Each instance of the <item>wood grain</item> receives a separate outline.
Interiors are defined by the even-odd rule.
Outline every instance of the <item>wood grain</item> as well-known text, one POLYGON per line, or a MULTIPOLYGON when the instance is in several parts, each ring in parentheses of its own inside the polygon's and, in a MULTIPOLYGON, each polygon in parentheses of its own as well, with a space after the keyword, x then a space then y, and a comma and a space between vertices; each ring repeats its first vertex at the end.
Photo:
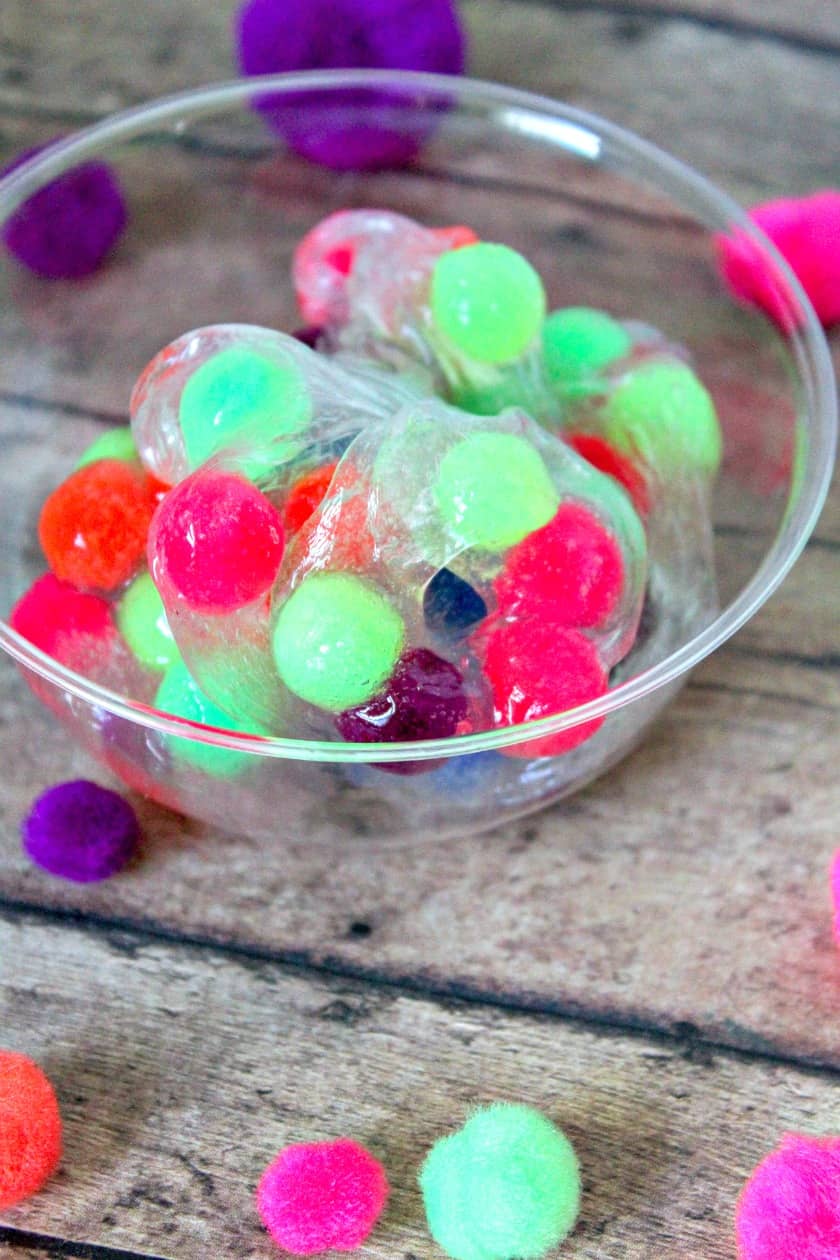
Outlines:
POLYGON ((552 7, 573 11, 577 9, 614 9, 624 18, 630 39, 642 28, 651 15, 687 19, 723 29, 730 33, 773 35, 793 43, 815 48, 840 46, 840 19, 834 6, 821 0, 809 0, 793 5, 787 0, 640 0, 639 4, 631 0, 547 0, 552 7))
POLYGON ((264 962, 161 944, 130 933, 86 931, 7 914, 0 921, 0 992, 6 1041, 39 1059, 56 1086, 65 1118, 65 1156, 59 1173, 38 1197, 4 1215, 6 1226, 169 1257, 262 1260, 275 1254, 254 1213, 251 1196, 261 1170, 281 1144, 352 1133, 383 1159, 394 1187, 387 1214, 360 1254, 367 1259, 440 1255, 426 1234, 414 1177, 429 1143, 460 1122, 475 1102, 511 1098, 544 1108, 570 1135, 580 1154, 586 1190, 581 1220, 564 1253, 579 1260, 730 1259, 733 1203, 749 1170, 785 1130, 830 1131, 839 1121, 836 1081, 660 1038, 611 1036, 589 1028, 456 1003, 445 1007, 408 993, 315 979, 264 962))

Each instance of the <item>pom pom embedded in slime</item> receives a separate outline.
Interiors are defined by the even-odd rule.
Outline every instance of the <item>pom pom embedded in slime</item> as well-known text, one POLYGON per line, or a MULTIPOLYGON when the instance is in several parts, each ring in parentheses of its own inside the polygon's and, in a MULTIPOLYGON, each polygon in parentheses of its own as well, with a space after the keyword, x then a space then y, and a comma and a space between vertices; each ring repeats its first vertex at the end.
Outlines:
POLYGON ((777 1148, 758 1165, 741 1193, 736 1210, 736 1228, 739 1260, 833 1260, 840 1252, 840 1137, 815 1138, 788 1133, 777 1148))
MULTIPOLYGON (((182 661, 177 661, 165 672, 153 701, 154 707, 162 712, 202 725, 236 733, 263 734, 255 726, 238 720, 226 713, 209 697, 203 692, 182 661)), ((238 776, 249 767, 251 760, 250 754, 179 736, 167 736, 166 745, 174 759, 216 778, 226 778, 238 776)))
POLYGON ((37 580, 13 607, 9 620, 13 629, 42 651, 72 669, 80 669, 83 663, 97 655, 105 655, 108 649, 116 640, 116 630, 110 605, 101 597, 80 592, 74 586, 61 581, 52 574, 46 574, 37 580))
POLYGON ((290 1145, 283 1149, 262 1175, 257 1190, 257 1207, 263 1223, 277 1244, 292 1255, 307 1256, 330 1250, 347 1252, 359 1247, 367 1239, 384 1209, 390 1191, 383 1166, 363 1147, 350 1139, 343 1138, 336 1141, 290 1145))
POLYGON ((107 459, 86 465, 73 473, 47 498, 40 515, 38 529, 39 538, 50 567, 57 577, 81 588, 112 592, 132 578, 142 564, 149 526, 155 507, 154 491, 145 475, 140 469, 115 459, 107 459))
POLYGON ((180 654, 172 634, 162 600, 149 573, 145 571, 133 581, 123 594, 117 606, 117 625, 129 648, 143 667, 153 670, 163 670, 178 659, 180 654))
POLYGON ((333 462, 304 473, 292 486, 282 506, 282 521, 287 534, 292 535, 298 532, 321 504, 328 491, 338 463, 333 462))
MULTIPOLYGON (((104 163, 96 161, 81 164, 50 181, 22 203, 7 220, 1 233, 6 249, 26 268, 45 279, 73 279, 87 276, 99 268, 124 231, 128 217, 124 197, 112 168, 104 163)), ((43 146, 23 152, 1 172, 5 175, 42 150, 43 146)))
POLYGON ((104 433, 89 445, 77 462, 75 467, 78 469, 103 459, 112 459, 134 464, 139 463, 139 458, 130 428, 124 426, 119 428, 115 428, 104 433))
POLYGON ((618 450, 597 434, 583 433, 566 433, 563 438, 573 449, 595 468, 614 479, 627 491, 640 518, 646 519, 651 509, 650 493, 645 475, 636 462, 618 450))
POLYGON ((555 310, 547 316, 542 328, 542 351, 544 367, 549 380, 556 388, 574 393, 585 391, 593 385, 604 367, 628 354, 632 344, 630 335, 620 323, 604 312, 588 307, 572 307, 555 310))
POLYGON ((465 545, 497 552, 513 545, 550 520, 558 505, 559 497, 543 460, 538 452, 526 439, 510 433, 479 432, 470 435, 451 447, 440 463, 434 494, 443 518, 465 545))
POLYGON ((140 839, 139 823, 133 809, 119 794, 87 780, 74 780, 51 787, 36 799, 22 826, 23 848, 35 864, 52 874, 75 882, 86 883, 107 879, 122 869, 133 857, 140 839))
POLYGON ((55 1092, 43 1071, 30 1059, 22 1054, 0 1048, 0 1211, 12 1206, 38 1192, 57 1167, 62 1155, 62 1123, 55 1092))
POLYGON ((148 551, 150 571, 170 613, 180 600, 193 610, 210 614, 228 612, 249 603, 266 593, 274 581, 284 550, 284 530, 277 510, 255 486, 238 474, 208 468, 197 472, 173 488, 159 506, 149 534, 148 551))
POLYGON ((604 405, 604 436, 622 451, 639 454, 649 465, 662 471, 663 475, 677 477, 681 469, 713 475, 717 471, 722 455, 722 438, 712 399, 694 373, 684 363, 658 360, 644 363, 628 372, 615 386, 604 405))
POLYGON ((352 574, 339 572, 317 572, 309 574, 282 605, 273 630, 272 645, 278 672, 289 691, 316 706, 336 713, 370 699, 390 675, 403 647, 405 628, 401 615, 375 585, 352 574))
POLYGON ((457 350, 482 363, 501 364, 517 359, 537 337, 545 312, 545 294, 540 276, 522 255, 504 245, 480 242, 441 254, 433 270, 430 294, 431 315, 436 327, 457 350))
POLYGON ((419 1177, 429 1228, 436 1242, 454 1260, 538 1260, 559 1244, 571 1231, 579 1214, 581 1191, 580 1169, 573 1147, 560 1129, 534 1108, 521 1105, 500 1103, 478 1110, 459 1131, 438 1141, 428 1154, 419 1177))
POLYGON ((441 568, 430 581, 424 591, 423 608, 426 625, 431 629, 447 636, 460 636, 487 615, 487 603, 474 587, 447 568, 441 568))

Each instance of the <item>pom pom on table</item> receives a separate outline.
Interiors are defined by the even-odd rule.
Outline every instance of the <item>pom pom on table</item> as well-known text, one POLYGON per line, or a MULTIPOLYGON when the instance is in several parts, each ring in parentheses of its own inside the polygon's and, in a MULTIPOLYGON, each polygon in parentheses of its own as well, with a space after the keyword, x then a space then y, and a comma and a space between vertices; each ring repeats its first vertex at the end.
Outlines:
MULTIPOLYGON (((768 236, 799 279, 821 322, 827 327, 840 322, 840 190, 822 190, 809 196, 773 200, 754 207, 749 213, 751 219, 768 236)), ((746 303, 760 307, 784 329, 797 322, 785 297, 785 283, 742 232, 718 238, 718 255, 722 276, 735 297, 746 303)))
MULTIPOLYGON (((1 235, 6 248, 21 264, 40 276, 49 279, 73 279, 87 276, 99 268, 124 231, 128 217, 124 197, 112 169, 103 162, 86 162, 55 178, 24 201, 6 222, 1 235)), ((41 146, 25 151, 3 169, 2 174, 8 174, 48 146, 41 146)))
POLYGON ((757 1166, 741 1194, 736 1211, 736 1228, 739 1260, 834 1260, 840 1253, 840 1137, 819 1138, 790 1134, 784 1136, 780 1145, 757 1166))
POLYGON ((51 1084, 41 1069, 25 1055, 0 1049, 0 1210, 4 1210, 37 1192, 55 1170, 61 1158, 62 1146, 62 1126, 58 1104, 51 1084))
POLYGON ((80 883, 96 882, 114 875, 128 863, 136 851, 140 838, 139 824, 133 809, 119 794, 86 780, 73 780, 52 787, 38 797, 22 825, 23 848, 34 863, 50 873, 80 883))
POLYGON ((293 1145, 284 1148, 264 1172, 257 1189, 257 1206, 262 1221, 278 1245, 293 1255, 306 1256, 329 1250, 352 1251, 366 1240, 383 1210, 389 1193, 389 1187, 383 1167, 366 1149, 350 1139, 343 1138, 336 1141, 293 1145))
POLYGON ((840 850, 838 850, 833 861, 831 875, 831 883, 834 913, 834 932, 838 945, 840 945, 840 850))
MULTIPOLYGON (((235 35, 240 69, 246 76, 311 69, 346 68, 395 69, 460 74, 464 67, 466 40, 452 0, 324 0, 244 0, 235 19, 235 35)), ((414 120, 407 98, 360 87, 335 94, 311 93, 283 98, 262 97, 258 107, 273 129, 284 136, 292 148, 309 159, 335 169, 367 169, 403 163, 415 155, 429 127, 414 120), (366 121, 353 120, 353 110, 363 108, 366 121), (405 121, 393 115, 403 107, 405 121)))
POLYGON ((549 1252, 571 1231, 579 1213, 581 1186, 579 1166, 574 1149, 560 1129, 538 1111, 523 1105, 497 1103, 476 1112, 461 1130, 438 1141, 430 1150, 419 1176, 429 1228, 437 1243, 455 1260, 536 1260, 549 1252))

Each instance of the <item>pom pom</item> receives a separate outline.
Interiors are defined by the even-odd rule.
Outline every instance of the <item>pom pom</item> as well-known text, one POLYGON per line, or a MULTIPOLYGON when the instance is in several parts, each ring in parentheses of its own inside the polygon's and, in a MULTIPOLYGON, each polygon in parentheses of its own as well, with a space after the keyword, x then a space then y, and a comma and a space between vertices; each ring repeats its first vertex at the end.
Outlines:
POLYGON ((337 461, 328 465, 314 469, 298 479, 291 488, 282 510, 282 517, 284 528, 289 536, 297 533, 320 505, 326 495, 337 467, 337 461))
POLYGON ((129 463, 139 463, 139 457, 132 436, 131 429, 127 426, 107 431, 99 437, 85 450, 75 466, 78 469, 103 459, 114 459, 129 463))
MULTIPOLYGON (((182 660, 178 660, 168 668, 161 681, 154 699, 154 707, 164 713, 219 730, 241 733, 262 734, 258 730, 231 717, 202 691, 182 660)), ((179 736, 166 736, 166 748, 176 760, 216 778, 232 778, 247 770, 251 761, 250 754, 179 736)))
POLYGON ((42 508, 38 526, 39 539, 50 567, 57 577, 81 588, 112 591, 132 578, 143 561, 149 527, 155 507, 154 493, 143 471, 119 460, 108 459, 89 464, 72 473, 47 499, 42 508))
POLYGON ((124 593, 117 606, 117 622, 119 629, 129 648, 141 665, 152 670, 163 670, 180 658, 180 653, 175 643, 161 598, 149 573, 145 572, 134 580, 124 593))
POLYGON ((34 863, 50 873, 78 883, 96 882, 113 876, 128 863, 136 850, 140 837, 140 829, 135 813, 126 801, 116 793, 87 780, 74 780, 50 788, 38 797, 22 825, 23 849, 34 863))
POLYGON ((108 642, 116 640, 116 629, 108 603, 100 597, 83 593, 51 574, 46 574, 36 581, 12 609, 9 620, 13 629, 39 649, 72 669, 76 669, 93 654, 105 655, 108 642))
POLYGON ((645 521, 650 511, 650 494, 645 476, 631 459, 617 450, 597 434, 565 434, 564 439, 573 449, 595 468, 616 480, 628 493, 639 516, 645 521))
POLYGON ((500 1103, 478 1110, 461 1130, 438 1141, 431 1149, 419 1176, 430 1231, 438 1244, 455 1260, 538 1260, 570 1233, 579 1213, 581 1189, 579 1165, 573 1148, 561 1130, 535 1109, 520 1105, 500 1103))
MULTIPOLYGON (((3 240, 7 249, 20 263, 39 276, 50 279, 73 279, 89 275, 101 265, 125 229, 127 213, 124 197, 112 169, 102 162, 88 162, 78 166, 53 180, 24 201, 8 220, 3 229, 3 240)), ((8 174, 48 145, 26 150, 4 169, 2 174, 8 174)))
POLYGON ((228 612, 246 605, 267 592, 274 580, 284 552, 284 532, 280 517, 273 505, 253 484, 238 474, 209 470, 196 472, 173 488, 160 503, 149 531, 148 558, 154 581, 168 606, 180 600, 193 610, 210 614, 228 612))
POLYGON ((62 1126, 57 1100, 51 1084, 41 1069, 25 1055, 0 1049, 0 1210, 4 1210, 37 1192, 56 1169, 62 1154, 62 1126))
POLYGON ((622 325, 604 312, 586 307, 562 308, 549 314, 544 323, 542 333, 543 361, 548 379, 564 393, 575 395, 588 392, 597 381, 597 376, 606 366, 628 354, 631 348, 631 338, 622 325))
POLYGON ((505 245, 479 242, 442 253, 435 264, 431 280, 430 301, 431 314, 436 327, 458 351, 481 363, 502 364, 516 360, 536 338, 545 314, 546 298, 542 282, 537 272, 523 256, 505 245))
POLYGON ((630 371, 617 383, 604 407, 605 436, 617 448, 626 453, 640 455, 648 464, 673 476, 684 466, 709 474, 716 473, 722 454, 722 438, 714 406, 709 394, 688 366, 679 361, 649 361, 630 371))
MULTIPOLYGON (((246 0, 236 16, 235 31, 240 69, 246 76, 320 68, 387 68, 457 74, 464 70, 465 38, 452 0, 335 0, 246 0)), ((335 169, 367 169, 403 163, 416 154, 429 124, 418 128, 404 97, 363 88, 330 94, 309 94, 282 98, 262 97, 259 107, 269 123, 301 156, 335 169), (352 114, 361 108, 368 122, 358 122, 352 114), (398 111, 405 109, 403 124, 398 111)))
POLYGON ((760 1163, 742 1191, 736 1210, 736 1228, 739 1260, 835 1260, 840 1254, 840 1137, 816 1138, 791 1134, 784 1137, 779 1147, 760 1163))
POLYGON ((292 1145, 284 1148, 264 1172, 257 1189, 257 1207, 263 1223, 279 1246, 294 1255, 305 1256, 329 1250, 350 1251, 358 1247, 367 1239, 384 1208, 390 1188, 383 1167, 368 1151, 354 1141, 345 1138, 330 1142, 292 1145))
POLYGON ((838 945, 840 945, 840 850, 838 850, 834 858, 831 875, 831 883, 834 912, 834 932, 838 945))
MULTIPOLYGON (((840 190, 824 190, 805 197, 778 199, 754 207, 749 213, 752 220, 771 240, 790 266, 802 285, 822 323, 828 327, 840 321, 840 190)), ((791 324, 791 315, 783 295, 784 283, 744 235, 736 232, 733 236, 718 238, 718 256, 723 277, 735 297, 746 303, 758 306, 785 329, 791 324)))
POLYGON ((442 568, 432 578, 424 590, 423 608, 426 624, 438 633, 454 637, 459 637, 487 615, 487 604, 474 587, 447 568, 442 568))

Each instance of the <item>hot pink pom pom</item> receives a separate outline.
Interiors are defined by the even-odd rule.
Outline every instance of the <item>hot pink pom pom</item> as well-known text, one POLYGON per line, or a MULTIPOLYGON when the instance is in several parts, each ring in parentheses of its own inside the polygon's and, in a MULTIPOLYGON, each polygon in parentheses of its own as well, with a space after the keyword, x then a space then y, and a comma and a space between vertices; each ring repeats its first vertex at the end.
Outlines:
MULTIPOLYGON (((827 327, 840 321, 840 191, 824 190, 806 197, 779 199, 754 207, 749 214, 759 228, 769 237, 786 260, 804 288, 821 322, 827 327)), ((784 329, 799 321, 793 317, 783 296, 784 285, 745 237, 737 231, 732 237, 720 237, 718 243, 721 271, 730 289, 738 299, 761 307, 784 329)))
POLYGON ((739 1260, 836 1260, 840 1254, 840 1137, 814 1138, 791 1134, 784 1137, 779 1147, 757 1167, 741 1194, 736 1213, 736 1225, 739 1260))
POLYGON ((278 1245, 293 1255, 306 1256, 328 1250, 349 1251, 361 1245, 369 1235, 384 1207, 389 1190, 384 1170, 377 1160, 360 1145, 344 1137, 332 1142, 292 1145, 283 1149, 262 1175, 257 1191, 257 1205, 262 1221, 278 1245))
POLYGON ((840 850, 838 850, 834 858, 832 867, 831 880, 834 910, 834 932, 838 945, 840 945, 840 850))

